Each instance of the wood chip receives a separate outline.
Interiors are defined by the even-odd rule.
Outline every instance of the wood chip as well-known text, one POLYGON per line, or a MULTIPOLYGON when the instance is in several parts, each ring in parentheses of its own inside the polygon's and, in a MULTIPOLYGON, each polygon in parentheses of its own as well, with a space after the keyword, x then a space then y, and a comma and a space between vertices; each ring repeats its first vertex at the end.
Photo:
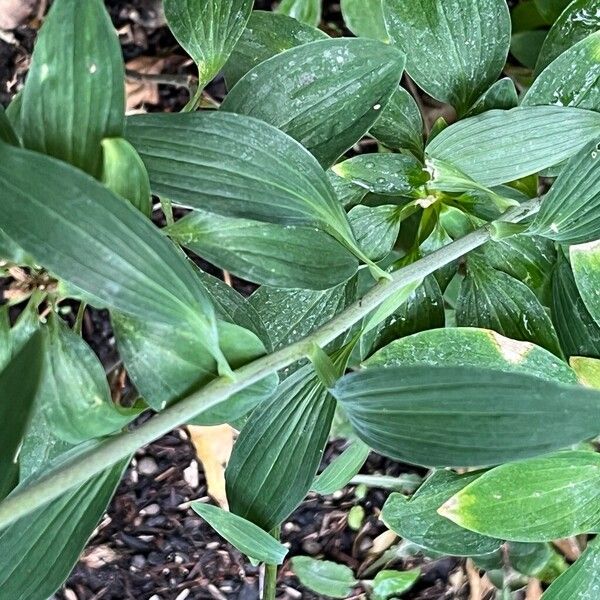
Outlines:
POLYGON ((97 546, 93 546, 81 556, 81 561, 87 566, 92 569, 99 569, 106 565, 118 560, 119 556, 110 546, 105 544, 97 546))

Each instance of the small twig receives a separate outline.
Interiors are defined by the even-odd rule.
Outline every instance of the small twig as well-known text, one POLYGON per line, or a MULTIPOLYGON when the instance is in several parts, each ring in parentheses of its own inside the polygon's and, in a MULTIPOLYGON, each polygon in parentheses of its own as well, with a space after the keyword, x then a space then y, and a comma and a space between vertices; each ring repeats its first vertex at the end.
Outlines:
POLYGON ((226 284, 230 287, 234 287, 233 286, 231 275, 228 270, 223 269, 222 271, 223 275, 223 279, 226 284))
POLYGON ((143 73, 127 69, 126 70, 126 77, 134 81, 147 82, 158 84, 171 85, 177 87, 181 87, 185 88, 191 92, 195 90, 197 85, 197 80, 194 76, 188 75, 166 74, 159 74, 143 73))
POLYGON ((466 562, 465 568, 469 584, 470 593, 469 594, 469 600, 482 600, 482 591, 481 578, 478 570, 471 559, 468 559, 466 562))

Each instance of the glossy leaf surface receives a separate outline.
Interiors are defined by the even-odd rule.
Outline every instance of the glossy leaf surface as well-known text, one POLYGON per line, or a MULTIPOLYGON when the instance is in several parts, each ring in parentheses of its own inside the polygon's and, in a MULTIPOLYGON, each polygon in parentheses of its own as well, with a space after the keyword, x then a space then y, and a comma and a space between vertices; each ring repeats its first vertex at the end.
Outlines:
POLYGON ((351 594, 352 588, 358 583, 355 579, 351 569, 344 565, 329 561, 318 560, 307 556, 297 556, 292 559, 292 569, 294 573, 305 587, 314 592, 332 598, 348 598, 351 594))
POLYGON ((591 242, 593 243, 574 246, 570 247, 570 255, 573 272, 579 292, 589 313, 600 327, 600 300, 598 296, 598 285, 600 274, 600 242, 591 242))
POLYGON ((387 43, 389 39, 383 15, 382 0, 341 0, 340 4, 343 18, 346 25, 351 32, 358 37, 365 37, 375 39, 387 43))
POLYGON ((282 0, 276 10, 280 13, 289 16, 303 23, 315 26, 319 24, 321 20, 321 0, 282 0))
POLYGON ((331 494, 343 488, 358 472, 365 462, 370 452, 369 447, 360 440, 356 440, 338 457, 327 466, 314 480, 311 489, 315 492, 321 495, 326 495, 331 494))
POLYGON ((387 600, 391 598, 396 598, 403 594, 412 588, 420 576, 420 569, 417 568, 405 571, 383 570, 378 572, 373 581, 371 598, 374 600, 387 600))
POLYGON ((397 206, 388 205, 373 207, 358 205, 347 214, 353 230, 356 241, 366 256, 375 261, 382 260, 390 253, 398 237, 400 229, 400 220, 397 206))

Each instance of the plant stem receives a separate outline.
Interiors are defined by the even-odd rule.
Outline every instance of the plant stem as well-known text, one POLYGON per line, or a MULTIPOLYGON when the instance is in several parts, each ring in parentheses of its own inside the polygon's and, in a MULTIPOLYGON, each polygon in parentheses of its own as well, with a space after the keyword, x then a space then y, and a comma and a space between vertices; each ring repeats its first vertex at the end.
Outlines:
MULTIPOLYGON (((265 576, 264 580, 262 600, 276 600, 276 588, 278 572, 278 566, 275 564, 265 564, 265 576)), ((279 540, 280 536, 280 527, 278 526, 270 532, 275 539, 279 540)))
MULTIPOLYGON (((234 371, 235 379, 221 377, 217 378, 204 387, 156 415, 137 428, 103 440, 90 449, 85 450, 33 482, 16 490, 0 504, 0 525, 1 529, 57 498, 70 489, 83 484, 89 479, 145 445, 161 437, 170 431, 190 421, 201 413, 273 373, 288 366, 310 354, 314 344, 323 347, 370 313, 401 288, 417 281, 479 247, 491 239, 490 232, 491 226, 487 224, 481 228, 456 241, 393 273, 391 280, 381 280, 362 298, 305 338, 273 353, 262 357, 234 371)), ((535 199, 507 212, 502 219, 517 222, 539 211, 540 199, 535 199)))

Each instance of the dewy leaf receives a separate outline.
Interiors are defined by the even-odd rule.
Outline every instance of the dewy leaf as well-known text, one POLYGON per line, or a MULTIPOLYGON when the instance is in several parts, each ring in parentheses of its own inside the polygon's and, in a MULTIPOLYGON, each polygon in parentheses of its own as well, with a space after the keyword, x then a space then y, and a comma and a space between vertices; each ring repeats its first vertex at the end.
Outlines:
POLYGON ((571 246, 570 251, 570 255, 574 278, 581 297, 590 315, 595 321, 598 326, 600 326, 600 298, 598 292, 598 288, 600 276, 600 241, 575 246, 571 246))
POLYGON ((108 188, 118 195, 129 201, 145 215, 149 217, 152 211, 150 185, 146 169, 136 150, 124 138, 107 138, 102 140, 103 162, 101 180, 108 188))
POLYGON ((169 27, 180 44, 192 58, 198 67, 200 90, 215 77, 225 63, 242 33, 250 16, 253 4, 252 0, 164 0, 164 11, 169 27))
POLYGON ((559 384, 528 375, 462 366, 443 367, 420 364, 412 366, 373 368, 347 375, 338 381, 332 392, 341 404, 359 437, 377 452, 401 461, 428 466, 485 466, 533 456, 556 450, 595 436, 599 433, 600 393, 579 386, 559 384))
POLYGON ((335 408, 335 400, 331 397, 310 366, 306 366, 285 380, 272 398, 258 407, 252 414, 238 437, 226 471, 227 494, 232 512, 251 521, 268 531, 281 524, 306 496, 315 477, 330 430, 335 408))
POLYGON ((596 596, 600 587, 600 538, 589 542, 586 550, 569 569, 556 579, 544 594, 544 600, 584 600, 596 596))
POLYGON ((348 149, 356 143, 374 124, 397 87, 404 68, 405 58, 401 52, 375 40, 346 38, 318 41, 285 51, 260 64, 242 78, 231 91, 222 105, 222 110, 256 117, 279 128, 306 147, 324 167, 329 167, 348 149))
POLYGON ((422 158, 424 146, 424 123, 419 109, 415 101, 409 92, 400 86, 395 91, 387 105, 383 110, 380 117, 374 124, 369 133, 386 146, 392 149, 406 149, 413 153, 417 158, 422 158))
POLYGON ((375 261, 382 260, 392 251, 400 230, 400 217, 398 207, 391 205, 372 207, 358 205, 347 214, 358 244, 366 256, 375 261))
POLYGON ((11 193, 0 196, 0 227, 41 264, 68 283, 68 294, 150 322, 184 323, 201 337, 207 350, 223 364, 217 342, 214 310, 190 263, 138 210, 110 192, 107 188, 71 166, 42 155, 0 144, 0 185, 11 193))
POLYGON ((552 62, 537 78, 529 89, 522 102, 522 106, 542 105, 546 104, 560 106, 577 107, 600 112, 600 30, 579 42, 567 50, 552 62))
MULTIPOLYGON (((566 357, 577 356, 600 357, 600 326, 592 317, 582 298, 574 277, 569 261, 561 254, 553 276, 553 318, 560 343, 566 357)), ((597 267, 591 267, 591 281, 595 280, 597 267)), ((579 264, 578 270, 583 274, 581 280, 585 281, 588 276, 579 264)), ((574 247, 574 262, 578 263, 577 253, 579 247, 574 247)), ((585 251, 581 256, 584 264, 588 262, 585 251)))
POLYGON ((372 583, 372 600, 387 600, 391 598, 396 598, 410 590, 419 578, 421 573, 419 568, 415 568, 407 571, 387 570, 382 570, 377 573, 372 583))
MULTIPOLYGON (((600 455, 592 452, 582 451, 578 452, 564 452, 500 466, 484 474, 445 503, 439 513, 461 526, 480 533, 512 541, 543 542, 597 530, 600 523, 600 455)), ((566 403, 574 399, 565 398, 566 403)))
POLYGON ((280 13, 289 16, 303 23, 316 26, 320 23, 322 10, 321 3, 322 0, 282 0, 276 10, 280 13))
POLYGON ((435 366, 462 366, 475 368, 482 367, 508 372, 532 375, 549 381, 576 384, 578 379, 566 363, 546 350, 529 342, 521 342, 509 339, 493 331, 463 327, 424 331, 395 341, 380 350, 363 363, 366 367, 386 367, 419 364, 435 366))
POLYGON ((576 154, 562 171, 543 201, 542 205, 529 230, 532 234, 538 234, 564 244, 580 244, 594 241, 600 238, 600 137, 589 143, 576 154))
POLYGON ((243 219, 226 217, 198 210, 191 213, 166 230, 169 236, 180 244, 219 267, 227 270, 237 276, 261 285, 268 285, 281 288, 328 289, 343 282, 356 273, 358 266, 356 258, 343 246, 326 232, 315 228, 291 225, 287 226, 243 219))
POLYGON ((212 528, 236 548, 251 558, 269 564, 281 564, 289 550, 268 533, 252 523, 236 515, 217 507, 199 502, 191 503, 191 508, 207 521, 212 528))
POLYGON ((253 11, 244 31, 234 48, 229 59, 223 68, 228 88, 230 89, 247 73, 258 64, 285 50, 311 42, 328 38, 327 34, 316 28, 306 24, 286 15, 265 11, 253 11))
POLYGON ((535 75, 539 75, 548 65, 578 42, 600 29, 600 0, 574 0, 554 23, 543 44, 536 66, 535 75))
POLYGON ((23 600, 45 600, 53 595, 63 583, 75 565, 89 538, 103 515, 118 484, 127 463, 121 462, 91 479, 84 484, 66 493, 50 503, 14 523, 0 532, 0 586, 5 597, 23 600))
POLYGON ((491 267, 485 262, 472 256, 468 259, 467 274, 462 282, 456 308, 456 321, 459 326, 491 329, 511 339, 533 342, 559 356, 561 352, 557 336, 551 321, 543 306, 530 288, 522 282, 507 274, 491 267))
POLYGON ((511 27, 510 15, 505 0, 383 0, 384 17, 391 40, 407 53, 407 72, 421 88, 438 100, 453 105, 460 114, 464 114, 483 92, 496 81, 504 67, 509 50, 511 27))
POLYGON ((57 0, 53 4, 37 39, 25 87, 22 93, 20 124, 24 146, 69 162, 95 176, 99 176, 102 160, 100 141, 107 137, 119 137, 123 134, 125 101, 123 60, 118 38, 102 0, 57 0))
POLYGON ((355 440, 350 445, 340 456, 335 459, 314 479, 311 490, 321 495, 326 495, 331 494, 343 488, 358 472, 362 467, 367 459, 370 452, 369 447, 360 440, 355 440))
POLYGON ((383 508, 381 518, 388 527, 401 537, 429 550, 452 556, 475 556, 491 553, 498 549, 502 543, 500 540, 481 535, 462 528, 441 516, 437 512, 438 508, 447 500, 479 477, 481 473, 469 473, 459 475, 451 471, 441 470, 434 472, 421 486, 409 501, 403 494, 394 493, 389 496, 383 508))
POLYGON ((384 21, 383 14, 382 0, 341 0, 341 9, 343 18, 346 25, 351 32, 358 37, 365 37, 375 39, 388 44, 389 38, 384 21))
POLYGON ((522 178, 558 164, 576 154, 591 141, 600 137, 600 114, 583 109, 552 106, 527 106, 505 111, 491 111, 461 121, 446 128, 429 143, 426 150, 428 156, 448 162, 481 184, 492 187, 522 178))
POLYGON ((252 118, 219 112, 200 113, 139 115, 128 119, 127 136, 139 152, 148 170, 153 192, 176 203, 217 213, 226 216, 291 225, 310 225, 351 236, 350 227, 343 211, 324 172, 317 162, 302 146, 280 131, 265 123, 252 118))
POLYGON ((139 410, 118 408, 112 401, 108 384, 102 365, 91 349, 81 337, 67 327, 58 316, 52 315, 44 332, 44 364, 42 382, 37 395, 37 404, 45 414, 46 421, 55 435, 71 445, 113 433, 125 426, 139 414, 139 410))
POLYGON ((18 479, 18 452, 32 414, 34 402, 39 384, 42 364, 42 352, 40 335, 35 333, 24 346, 4 367, 0 372, 0 390, 2 390, 2 399, 0 403, 0 500, 4 498, 11 490, 18 479))
POLYGON ((291 566, 292 570, 303 586, 316 593, 322 595, 332 598, 348 598, 351 594, 352 589, 358 583, 355 579, 352 571, 348 566, 329 561, 318 560, 307 556, 295 556, 292 560, 291 566))

